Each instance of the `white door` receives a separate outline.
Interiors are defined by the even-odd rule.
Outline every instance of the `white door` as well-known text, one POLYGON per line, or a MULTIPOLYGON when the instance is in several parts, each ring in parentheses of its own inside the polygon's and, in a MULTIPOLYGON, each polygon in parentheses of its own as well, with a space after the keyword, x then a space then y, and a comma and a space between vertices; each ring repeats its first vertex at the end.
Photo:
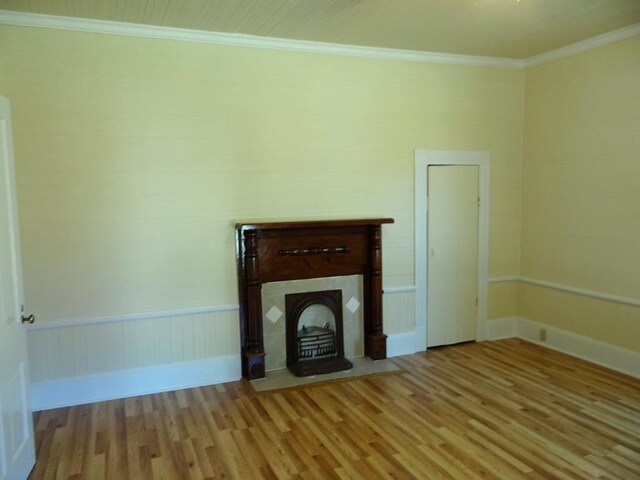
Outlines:
POLYGON ((0 480, 23 480, 28 476, 35 462, 35 451, 33 435, 33 422, 30 404, 26 340, 26 333, 22 323, 22 282, 13 160, 12 138, 9 103, 5 98, 0 97, 0 315, 0 480))
POLYGON ((428 177, 427 266, 427 341, 429 347, 464 342, 476 339, 478 268, 478 166, 447 165, 445 166, 429 166, 427 172, 428 177))

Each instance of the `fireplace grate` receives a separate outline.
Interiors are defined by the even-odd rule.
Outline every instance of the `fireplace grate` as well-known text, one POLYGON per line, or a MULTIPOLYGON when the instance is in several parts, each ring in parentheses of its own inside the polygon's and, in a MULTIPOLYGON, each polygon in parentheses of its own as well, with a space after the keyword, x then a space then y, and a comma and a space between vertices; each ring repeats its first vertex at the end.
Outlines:
POLYGON ((298 331, 298 359, 310 359, 320 357, 332 356, 337 354, 337 349, 336 332, 330 328, 329 329, 328 324, 323 327, 313 326, 306 327, 303 325, 302 329, 298 331))

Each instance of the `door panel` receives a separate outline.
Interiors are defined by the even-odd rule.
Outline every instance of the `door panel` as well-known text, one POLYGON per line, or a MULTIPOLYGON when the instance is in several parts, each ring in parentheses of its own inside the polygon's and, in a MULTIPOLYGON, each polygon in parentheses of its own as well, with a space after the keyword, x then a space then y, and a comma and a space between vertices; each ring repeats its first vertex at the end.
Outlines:
POLYGON ((15 184, 9 104, 7 100, 0 96, 0 413, 0 480, 22 480, 27 477, 35 462, 35 451, 33 437, 32 415, 30 405, 26 340, 26 332, 21 322, 23 299, 15 184))
POLYGON ((428 181, 427 282, 427 338, 429 347, 476 340, 477 301, 478 233, 478 166, 428 166, 428 181))

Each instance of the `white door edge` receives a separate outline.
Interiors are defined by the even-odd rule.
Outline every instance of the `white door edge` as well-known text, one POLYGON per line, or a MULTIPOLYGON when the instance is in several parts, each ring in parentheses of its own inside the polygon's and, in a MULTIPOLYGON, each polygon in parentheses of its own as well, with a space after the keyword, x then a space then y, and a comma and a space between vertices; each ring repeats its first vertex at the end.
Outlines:
POLYGON ((2 401, 0 408, 0 447, 2 451, 0 458, 0 478, 10 480, 27 478, 35 462, 35 448, 28 375, 28 360, 26 338, 26 331, 21 321, 23 302, 23 294, 20 258, 20 246, 13 152, 10 107, 8 100, 0 95, 0 239, 0 275, 2 280, 0 287, 0 305, 2 305, 0 323, 0 397, 2 401))
POLYGON ((414 158, 415 162, 415 239, 416 331, 425 332, 418 340, 418 350, 423 351, 427 349, 427 250, 427 231, 428 225, 427 218, 428 166, 456 165, 475 165, 479 167, 479 189, 480 203, 478 215, 478 304, 476 324, 477 341, 486 340, 488 292, 489 230, 489 217, 490 153, 483 151, 450 151, 416 150, 414 158))

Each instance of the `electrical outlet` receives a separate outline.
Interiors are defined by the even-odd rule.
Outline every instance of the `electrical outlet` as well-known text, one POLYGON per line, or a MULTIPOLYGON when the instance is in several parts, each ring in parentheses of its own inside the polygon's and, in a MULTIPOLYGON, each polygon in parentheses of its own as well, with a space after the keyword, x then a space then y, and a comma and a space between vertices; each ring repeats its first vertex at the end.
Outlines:
POLYGON ((544 342, 545 341, 547 340, 547 330, 543 328, 539 330, 539 340, 544 342))

